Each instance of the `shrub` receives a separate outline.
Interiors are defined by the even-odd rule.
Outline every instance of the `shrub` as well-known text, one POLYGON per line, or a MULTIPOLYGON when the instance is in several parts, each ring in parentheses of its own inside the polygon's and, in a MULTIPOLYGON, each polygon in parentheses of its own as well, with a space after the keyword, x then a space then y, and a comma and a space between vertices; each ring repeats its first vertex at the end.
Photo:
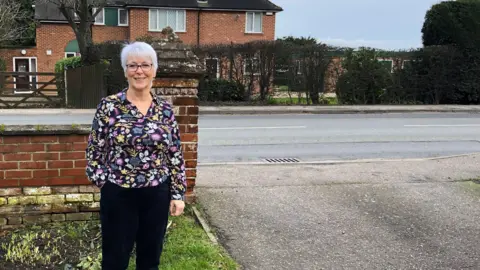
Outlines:
POLYGON ((477 34, 480 33, 480 3, 477 1, 467 1, 446 1, 433 5, 430 10, 427 11, 422 29, 423 38, 423 45, 427 47, 429 46, 442 45, 450 45, 454 44, 462 48, 474 48, 480 46, 480 36, 477 34))
POLYGON ((65 58, 60 60, 56 62, 54 70, 57 73, 56 78, 56 82, 57 88, 60 92, 61 91, 65 90, 65 70, 72 68, 80 67, 82 65, 81 61, 81 57, 71 57, 69 58, 65 58))
POLYGON ((96 45, 99 50, 101 59, 109 63, 108 67, 105 71, 104 76, 104 82, 107 93, 109 95, 117 93, 127 87, 128 87, 128 83, 125 77, 123 67, 122 69, 120 54, 124 44, 121 42, 110 41, 112 42, 107 42, 96 45))
MULTIPOLYGON (((6 63, 4 59, 0 58, 0 72, 5 71, 6 71, 6 63)), ((4 80, 5 82, 5 78, 4 76, 0 76, 0 88, 3 88, 5 83, 4 80)))
POLYGON ((225 80, 203 80, 200 85, 198 95, 200 100, 207 101, 246 101, 246 94, 245 87, 237 82, 225 80))
POLYGON ((6 71, 6 61, 4 59, 0 58, 0 71, 6 71))
POLYGON ((68 57, 70 58, 65 58, 60 60, 56 62, 55 67, 55 73, 59 73, 64 74, 64 71, 67 69, 79 67, 82 65, 81 61, 81 57, 68 57))
POLYGON ((357 53, 352 50, 347 50, 342 65, 344 72, 339 78, 336 87, 337 98, 340 104, 377 104, 381 102, 382 96, 385 92, 387 88, 392 84, 390 70, 386 69, 377 59, 377 53, 374 49, 361 48, 357 53))

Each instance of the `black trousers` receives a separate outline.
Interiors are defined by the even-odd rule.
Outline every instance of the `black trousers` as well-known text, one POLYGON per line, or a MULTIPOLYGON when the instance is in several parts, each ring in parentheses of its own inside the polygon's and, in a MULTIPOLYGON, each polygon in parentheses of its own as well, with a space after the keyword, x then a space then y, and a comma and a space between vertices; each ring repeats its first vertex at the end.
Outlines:
POLYGON ((136 243, 136 270, 157 270, 160 263, 160 258, 163 248, 164 235, 165 235, 169 212, 170 196, 168 185, 163 185, 155 187, 139 188, 124 188, 112 183, 108 182, 101 188, 100 211, 100 215, 102 238, 102 270, 123 270, 127 269, 134 244, 136 243))

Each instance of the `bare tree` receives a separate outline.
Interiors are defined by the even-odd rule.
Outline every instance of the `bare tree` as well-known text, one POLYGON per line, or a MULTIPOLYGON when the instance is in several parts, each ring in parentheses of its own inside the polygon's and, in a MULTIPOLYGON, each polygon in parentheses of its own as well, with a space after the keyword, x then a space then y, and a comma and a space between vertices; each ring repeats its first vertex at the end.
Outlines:
POLYGON ((82 63, 88 64, 97 63, 99 60, 99 55, 97 52, 93 42, 92 33, 91 29, 96 17, 102 10, 106 4, 107 0, 41 0, 46 4, 55 5, 67 20, 73 31, 76 37, 81 55, 82 63))
POLYGON ((0 1, 0 45, 9 42, 14 41, 23 36, 23 35, 28 29, 28 25, 23 25, 16 23, 20 20, 26 19, 29 13, 21 9, 21 4, 15 1, 9 1, 11 2, 4 1, 0 1))

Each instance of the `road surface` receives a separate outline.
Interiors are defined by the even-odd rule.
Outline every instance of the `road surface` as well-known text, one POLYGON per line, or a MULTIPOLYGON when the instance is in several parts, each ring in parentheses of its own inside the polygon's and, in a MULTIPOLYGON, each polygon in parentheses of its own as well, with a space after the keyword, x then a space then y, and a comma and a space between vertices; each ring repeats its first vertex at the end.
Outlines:
MULTIPOLYGON (((477 114, 459 113, 407 113, 403 114, 379 114, 271 115, 201 115, 199 121, 199 164, 234 162, 260 162, 268 158, 294 158, 306 162, 382 158, 388 159, 397 158, 416 158, 463 154, 480 152, 480 119, 477 114)), ((90 124, 92 117, 91 113, 66 115, 0 115, 0 124, 90 124)))
POLYGON ((199 123, 199 163, 238 162, 255 162, 270 158, 295 158, 307 162, 351 159, 402 158, 415 158, 432 157, 480 152, 480 119, 477 114, 451 113, 411 113, 409 114, 354 114, 322 115, 280 115, 230 116, 201 116, 199 123))
POLYGON ((479 164, 480 154, 435 160, 403 161, 316 165, 318 164, 243 165, 199 166, 195 187, 197 200, 222 244, 245 270, 338 269, 430 269, 480 269, 480 230, 479 215, 480 185, 468 180, 480 176, 479 164))

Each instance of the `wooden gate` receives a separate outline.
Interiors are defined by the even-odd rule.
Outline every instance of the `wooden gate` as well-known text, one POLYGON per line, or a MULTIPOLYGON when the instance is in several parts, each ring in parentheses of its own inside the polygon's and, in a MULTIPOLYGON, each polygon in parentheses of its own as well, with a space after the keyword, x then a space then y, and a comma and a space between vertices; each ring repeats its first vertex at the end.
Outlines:
POLYGON ((89 109, 96 108, 101 99, 107 95, 104 85, 104 76, 105 66, 101 64, 96 64, 98 65, 84 66, 72 69, 67 69, 66 74, 66 103, 68 107, 80 109, 89 109))
POLYGON ((0 72, 0 107, 12 108, 51 107, 61 107, 65 104, 64 99, 64 85, 61 83, 63 75, 57 73, 35 72, 0 72))

